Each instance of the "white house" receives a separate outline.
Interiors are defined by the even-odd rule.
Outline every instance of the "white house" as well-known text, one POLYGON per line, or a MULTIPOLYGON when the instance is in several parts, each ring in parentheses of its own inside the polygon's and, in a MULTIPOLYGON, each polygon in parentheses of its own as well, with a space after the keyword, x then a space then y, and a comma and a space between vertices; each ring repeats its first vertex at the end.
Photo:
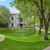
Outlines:
POLYGON ((11 13, 10 16, 10 21, 8 25, 9 28, 15 28, 26 27, 28 26, 27 22, 23 19, 20 18, 18 14, 14 13, 11 13))

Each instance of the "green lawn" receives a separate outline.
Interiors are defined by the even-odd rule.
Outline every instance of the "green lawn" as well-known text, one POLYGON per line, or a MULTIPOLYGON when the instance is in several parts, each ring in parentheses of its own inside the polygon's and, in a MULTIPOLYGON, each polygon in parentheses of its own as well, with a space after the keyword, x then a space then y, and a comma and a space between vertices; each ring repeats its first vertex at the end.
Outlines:
MULTIPOLYGON (((6 37, 4 41, 0 42, 0 50, 41 50, 46 47, 49 46, 50 46, 50 40, 47 40, 48 41, 44 40, 43 39, 44 34, 43 31, 41 35, 38 35, 38 31, 36 29, 36 33, 33 33, 33 29, 0 29, 0 34, 4 35, 6 37)), ((49 34, 49 39, 50 39, 50 35, 49 34)))

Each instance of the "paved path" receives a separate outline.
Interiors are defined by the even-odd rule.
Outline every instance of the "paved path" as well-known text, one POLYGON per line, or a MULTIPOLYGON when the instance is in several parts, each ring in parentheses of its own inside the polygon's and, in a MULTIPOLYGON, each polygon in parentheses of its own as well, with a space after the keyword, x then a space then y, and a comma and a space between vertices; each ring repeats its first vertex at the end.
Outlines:
POLYGON ((42 50, 50 50, 50 46, 44 49, 42 50))
POLYGON ((5 38, 5 36, 1 35, 0 36, 0 41, 3 41, 5 38))
MULTIPOLYGON (((39 30, 39 28, 37 26, 35 29, 39 30)), ((43 31, 44 33, 44 30, 40 30, 43 31)), ((50 33, 50 31, 47 32, 50 33)))

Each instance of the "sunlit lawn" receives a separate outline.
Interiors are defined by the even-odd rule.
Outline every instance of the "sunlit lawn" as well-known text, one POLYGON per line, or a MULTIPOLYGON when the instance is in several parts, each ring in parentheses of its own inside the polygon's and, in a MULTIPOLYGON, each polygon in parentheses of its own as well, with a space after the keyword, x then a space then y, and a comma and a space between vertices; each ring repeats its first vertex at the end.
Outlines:
MULTIPOLYGON (((33 29, 0 29, 0 34, 4 35, 6 37, 4 41, 0 42, 0 50, 41 50, 46 47, 49 46, 50 46, 50 40, 47 40, 48 41, 44 40, 43 39, 44 34, 43 31, 41 35, 38 35, 38 31, 36 29, 36 33, 33 32, 33 29)), ((49 39, 50 39, 50 35, 49 34, 49 39)))

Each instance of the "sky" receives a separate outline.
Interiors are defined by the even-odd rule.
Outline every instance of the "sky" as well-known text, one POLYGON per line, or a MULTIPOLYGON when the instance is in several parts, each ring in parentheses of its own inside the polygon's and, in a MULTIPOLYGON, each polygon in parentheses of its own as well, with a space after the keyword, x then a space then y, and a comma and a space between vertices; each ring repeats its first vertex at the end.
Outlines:
POLYGON ((8 4, 14 0, 0 0, 0 5, 6 6, 10 11, 11 12, 19 13, 19 9, 18 11, 15 7, 10 7, 10 4, 8 4))

